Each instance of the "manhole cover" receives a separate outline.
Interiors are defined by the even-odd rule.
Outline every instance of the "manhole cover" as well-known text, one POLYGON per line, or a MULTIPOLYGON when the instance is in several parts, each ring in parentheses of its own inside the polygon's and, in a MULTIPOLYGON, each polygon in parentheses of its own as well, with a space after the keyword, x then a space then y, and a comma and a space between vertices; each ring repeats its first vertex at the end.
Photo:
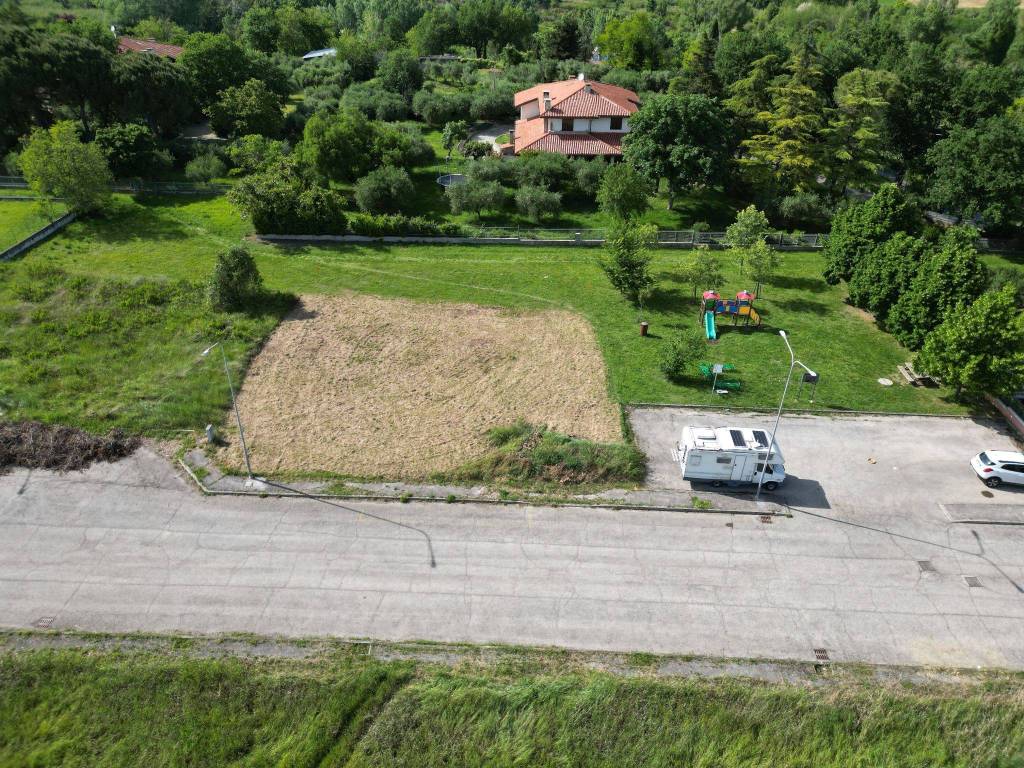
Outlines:
POLYGON ((926 573, 937 573, 937 570, 934 565, 930 560, 924 560, 920 561, 917 561, 920 571, 926 573))
POLYGON ((963 576, 963 579, 966 585, 970 588, 981 588, 982 584, 979 577, 975 576, 963 576))
POLYGON ((732 528, 734 527, 734 523, 730 522, 726 522, 728 523, 725 523, 725 527, 732 528))
POLYGON ((51 627, 55 619, 55 616, 43 616, 33 622, 32 626, 39 629, 47 629, 51 627))
POLYGON ((893 386, 893 381, 888 378, 882 377, 877 380, 879 384, 885 387, 893 386))
POLYGON ((993 498, 994 494, 990 491, 986 490, 984 490, 980 492, 982 496, 988 498, 993 498))
POLYGON ((827 649, 821 648, 814 648, 813 651, 815 660, 820 661, 830 661, 829 654, 827 649))

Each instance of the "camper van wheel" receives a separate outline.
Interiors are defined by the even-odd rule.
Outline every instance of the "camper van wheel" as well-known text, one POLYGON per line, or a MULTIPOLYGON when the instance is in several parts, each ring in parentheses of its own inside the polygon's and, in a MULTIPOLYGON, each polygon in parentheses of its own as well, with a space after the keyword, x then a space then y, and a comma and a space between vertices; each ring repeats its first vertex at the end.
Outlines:
POLYGON ((777 489, 778 485, 776 482, 767 482, 763 484, 763 488, 768 491, 773 491, 777 489))

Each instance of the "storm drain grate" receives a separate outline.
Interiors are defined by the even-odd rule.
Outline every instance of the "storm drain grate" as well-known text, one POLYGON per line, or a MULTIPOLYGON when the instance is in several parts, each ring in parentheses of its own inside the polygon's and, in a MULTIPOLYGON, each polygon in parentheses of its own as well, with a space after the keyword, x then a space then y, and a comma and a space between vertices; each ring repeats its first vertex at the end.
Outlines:
POLYGON ((917 561, 920 571, 926 573, 937 573, 937 570, 934 565, 930 560, 920 560, 922 561, 917 561))
POLYGON ((759 518, 761 523, 766 524, 773 524, 773 516, 769 515, 760 515, 759 518))
POLYGON ((41 629, 47 629, 51 627, 55 619, 55 616, 43 616, 36 620, 32 625, 33 627, 41 629))
POLYGON ((814 656, 816 661, 830 661, 828 650, 824 648, 814 648, 813 650, 814 656))
POLYGON ((969 588, 980 588, 983 586, 981 581, 979 577, 975 576, 963 576, 963 580, 969 588))

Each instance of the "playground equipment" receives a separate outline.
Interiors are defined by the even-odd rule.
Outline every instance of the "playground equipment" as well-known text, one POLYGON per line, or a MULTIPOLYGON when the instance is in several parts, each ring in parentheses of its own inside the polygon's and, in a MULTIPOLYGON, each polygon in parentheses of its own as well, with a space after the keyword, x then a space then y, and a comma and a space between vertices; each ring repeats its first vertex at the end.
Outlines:
POLYGON ((734 326, 739 323, 740 318, 743 318, 743 327, 748 328, 752 325, 759 328, 763 319, 753 306, 755 296, 748 291, 744 290, 737 293, 735 300, 722 300, 718 293, 714 291, 704 291, 701 309, 706 335, 709 341, 715 341, 717 337, 717 331, 715 319, 718 314, 732 316, 734 326))

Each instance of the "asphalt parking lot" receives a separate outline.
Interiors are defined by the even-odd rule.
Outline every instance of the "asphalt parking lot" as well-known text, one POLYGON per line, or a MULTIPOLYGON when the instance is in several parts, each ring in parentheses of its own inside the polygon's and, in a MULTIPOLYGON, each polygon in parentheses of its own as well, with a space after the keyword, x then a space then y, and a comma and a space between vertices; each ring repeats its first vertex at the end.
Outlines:
MULTIPOLYGON (((997 522, 1024 522, 1024 489, 1001 488, 990 492, 977 478, 969 464, 970 458, 983 449, 1016 449, 1007 427, 999 422, 962 418, 911 416, 821 416, 783 414, 777 437, 785 460, 787 479, 783 487, 765 497, 801 509, 828 511, 889 522, 913 517, 945 520, 1001 518, 997 522)), ((631 408, 630 418, 638 442, 649 458, 648 486, 657 488, 718 493, 707 484, 684 481, 671 452, 685 425, 756 427, 771 430, 775 414, 740 412, 707 411, 683 408, 631 408)), ((723 491, 723 498, 736 491, 753 491, 753 487, 723 491)))

